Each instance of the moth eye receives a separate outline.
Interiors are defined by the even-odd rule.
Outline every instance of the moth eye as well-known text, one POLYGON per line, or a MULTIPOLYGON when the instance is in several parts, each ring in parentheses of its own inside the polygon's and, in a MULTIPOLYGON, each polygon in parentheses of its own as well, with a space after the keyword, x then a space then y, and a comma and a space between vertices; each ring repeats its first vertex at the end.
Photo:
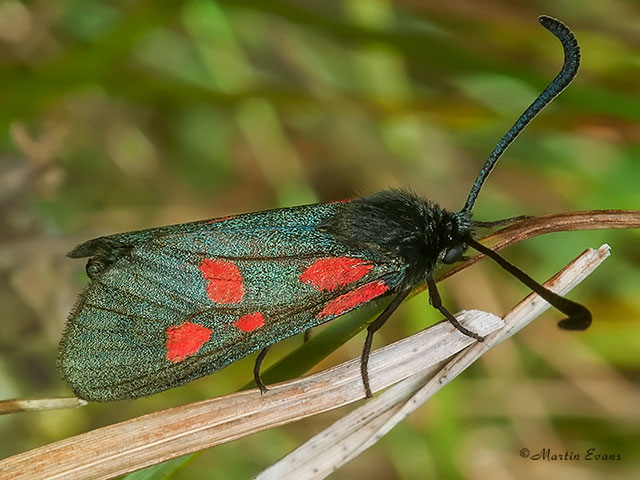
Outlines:
POLYGON ((90 279, 94 279, 98 275, 104 271, 106 267, 105 263, 99 259, 91 258, 87 263, 85 268, 86 272, 90 279))
POLYGON ((443 263, 448 264, 452 264, 456 262, 461 258, 463 254, 465 249, 465 245, 457 245, 446 250, 442 259, 443 263))

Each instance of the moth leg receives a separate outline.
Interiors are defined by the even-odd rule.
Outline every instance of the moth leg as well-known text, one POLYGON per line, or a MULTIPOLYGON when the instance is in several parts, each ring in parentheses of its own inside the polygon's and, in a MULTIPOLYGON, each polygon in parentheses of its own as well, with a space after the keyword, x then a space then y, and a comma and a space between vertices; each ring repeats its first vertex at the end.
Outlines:
POLYGON ((484 341, 484 338, 462 326, 452 314, 443 306, 441 298, 434 279, 429 273, 426 277, 426 282, 428 287, 430 303, 435 308, 442 313, 449 322, 457 329, 464 334, 479 341, 484 341))
POLYGON ((305 330, 303 336, 303 341, 304 343, 308 342, 311 336, 311 328, 309 328, 305 330))
POLYGON ((375 320, 369 324, 361 358, 361 375, 365 391, 366 398, 370 398, 373 396, 370 387, 368 373, 368 362, 374 333, 382 326, 407 296, 411 291, 411 289, 406 289, 397 294, 391 302, 375 320))
POLYGON ((253 371, 254 376, 254 380, 257 386, 260 390, 261 394, 265 394, 268 390, 261 379, 260 372, 261 365, 265 358, 268 351, 270 347, 266 347, 261 350, 256 359, 253 371))

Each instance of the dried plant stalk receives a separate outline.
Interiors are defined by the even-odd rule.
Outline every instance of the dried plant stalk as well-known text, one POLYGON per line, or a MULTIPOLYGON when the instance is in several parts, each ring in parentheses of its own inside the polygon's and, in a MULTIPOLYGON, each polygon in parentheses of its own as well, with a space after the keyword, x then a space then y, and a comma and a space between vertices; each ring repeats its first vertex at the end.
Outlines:
MULTIPOLYGON (((339 420, 315 436, 256 477, 261 480, 285 480, 290 479, 301 480, 322 479, 361 453, 375 443, 396 425, 430 398, 445 385, 456 377, 488 350, 501 343, 546 311, 551 306, 535 294, 530 294, 504 317, 505 327, 489 335, 484 342, 474 344, 441 365, 428 368, 400 382, 339 420)), ((587 250, 561 272, 544 284, 556 293, 565 294, 593 271, 609 254, 609 247, 605 245, 596 250, 587 250)))
MULTIPOLYGON (((11 478, 28 479, 96 479, 109 478, 166 460, 329 410, 364 398, 358 358, 311 376, 271 386, 265 395, 254 389, 157 412, 117 424, 105 427, 17 455, 0 462, 0 476, 7 472, 11 478)), ((446 358, 472 344, 476 341, 462 334, 447 322, 442 322, 413 336, 373 352, 370 358, 371 386, 374 391, 378 391, 446 358)), ((460 317, 462 322, 482 335, 486 335, 502 326, 503 321, 494 315, 473 310, 460 317)))
POLYGON ((0 401, 0 415, 4 414, 13 413, 24 411, 36 411, 60 409, 76 408, 87 405, 87 401, 74 397, 60 397, 58 398, 23 398, 0 401))
MULTIPOLYGON (((179 456, 338 407, 363 398, 358 359, 308 377, 276 385, 263 397, 256 389, 153 413, 128 421, 95 430, 11 457, 0 462, 0 476, 17 479, 99 479, 110 478, 179 456)), ((426 370, 476 342, 462 334, 445 321, 413 336, 373 352, 369 363, 372 390, 378 391, 413 375, 423 376, 426 370)), ((485 336, 501 327, 502 321, 493 315, 475 311, 466 313, 459 318, 467 327, 485 336)), ((575 267, 575 262, 558 277, 577 284, 592 271, 584 267, 575 267)), ((592 270, 607 256, 602 250, 594 260, 592 251, 586 251, 592 270)), ((529 301, 544 304, 539 299, 529 301)), ((577 260, 581 266, 585 260, 577 260)))
MULTIPOLYGON (((550 214, 534 217, 529 217, 514 223, 482 239, 482 243, 496 251, 500 250, 524 240, 545 234, 566 231, 597 230, 606 229, 629 229, 640 228, 640 210, 592 210, 588 211, 568 212, 550 214)), ((452 268, 439 276, 438 281, 447 278, 472 265, 485 256, 479 254, 452 268)))

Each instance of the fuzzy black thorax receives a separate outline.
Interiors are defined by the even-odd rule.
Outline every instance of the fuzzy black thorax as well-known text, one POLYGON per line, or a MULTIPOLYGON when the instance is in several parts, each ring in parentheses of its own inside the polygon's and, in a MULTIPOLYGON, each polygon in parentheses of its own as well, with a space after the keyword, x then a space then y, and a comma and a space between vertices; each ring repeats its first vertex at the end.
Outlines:
POLYGON ((456 249, 462 253, 466 247, 464 238, 470 233, 470 222, 466 215, 455 214, 407 190, 386 190, 345 203, 344 209, 326 222, 321 228, 346 244, 355 248, 369 250, 382 259, 397 259, 408 265, 406 282, 415 282, 423 280, 424 274, 433 270, 438 262, 442 260, 450 249, 456 249))

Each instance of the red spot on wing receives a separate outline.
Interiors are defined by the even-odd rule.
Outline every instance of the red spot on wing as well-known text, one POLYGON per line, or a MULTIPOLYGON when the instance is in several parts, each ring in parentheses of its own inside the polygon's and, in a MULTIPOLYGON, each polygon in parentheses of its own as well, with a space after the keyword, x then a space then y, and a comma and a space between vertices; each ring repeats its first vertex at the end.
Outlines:
POLYGON ((174 362, 179 362, 190 356, 194 355, 211 337, 212 330, 203 326, 189 322, 185 322, 180 325, 172 326, 166 329, 167 341, 167 351, 166 356, 167 360, 174 362))
POLYGON ((390 290, 385 282, 381 280, 377 280, 366 284, 336 298, 327 303, 323 309, 316 315, 316 318, 325 318, 338 316, 379 296, 390 290))
POLYGON ((368 273, 373 267, 372 263, 363 259, 347 257, 335 257, 333 258, 323 258, 316 261, 305 270, 299 277, 300 281, 311 284, 312 286, 321 291, 330 291, 347 285, 358 280, 368 273))
POLYGON ((250 314, 245 315, 239 318, 233 325, 240 330, 246 332, 250 332, 255 330, 263 326, 265 322, 264 314, 257 312, 256 313, 250 314))
POLYGON ((208 282, 206 288, 208 296, 214 302, 225 304, 233 304, 238 303, 242 300, 244 293, 244 285, 242 276, 236 264, 227 260, 213 259, 205 258, 201 263, 199 267, 203 276, 208 282))

